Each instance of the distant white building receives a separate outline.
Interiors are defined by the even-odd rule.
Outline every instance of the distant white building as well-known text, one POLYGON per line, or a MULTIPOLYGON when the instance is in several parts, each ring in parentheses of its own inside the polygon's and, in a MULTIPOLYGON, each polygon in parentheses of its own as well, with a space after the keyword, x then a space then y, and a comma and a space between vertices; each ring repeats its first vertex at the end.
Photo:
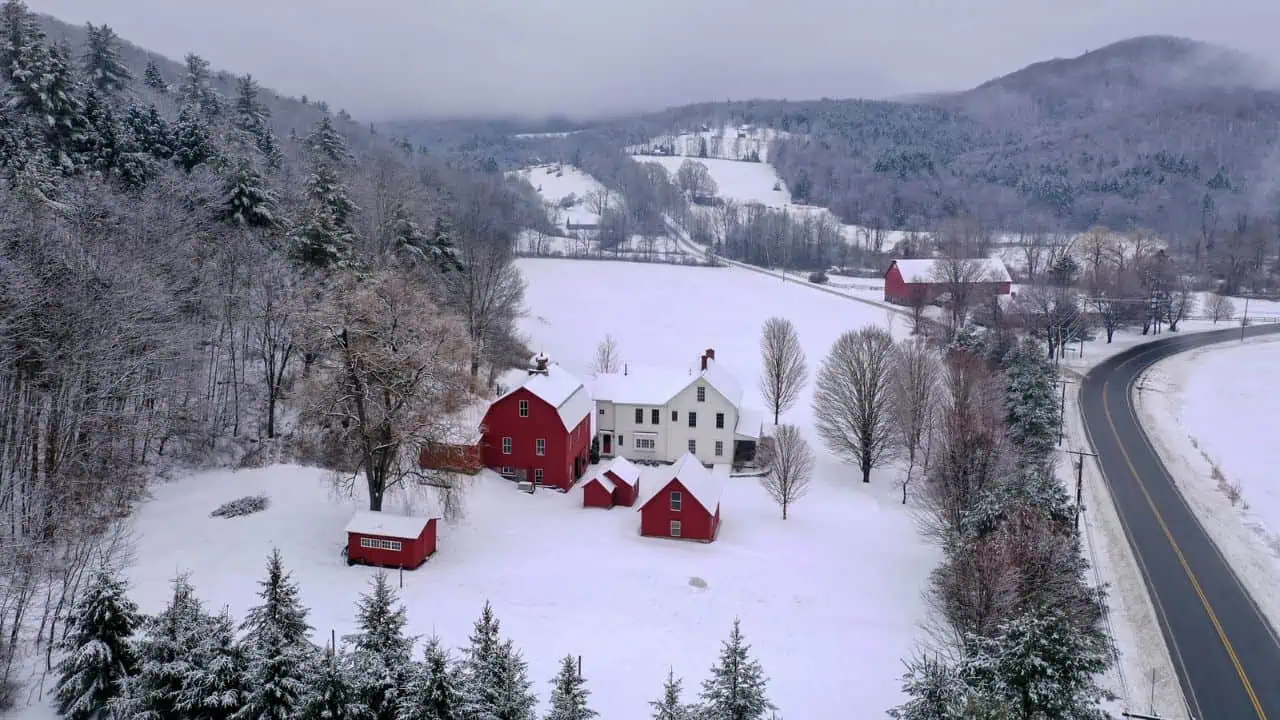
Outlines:
POLYGON ((623 372, 597 376, 594 388, 596 435, 602 457, 623 457, 635 461, 675 462, 688 452, 705 464, 720 464, 752 459, 762 431, 764 414, 759 410, 742 406, 743 392, 736 379, 716 363, 714 350, 707 349, 696 368, 627 366, 623 372))

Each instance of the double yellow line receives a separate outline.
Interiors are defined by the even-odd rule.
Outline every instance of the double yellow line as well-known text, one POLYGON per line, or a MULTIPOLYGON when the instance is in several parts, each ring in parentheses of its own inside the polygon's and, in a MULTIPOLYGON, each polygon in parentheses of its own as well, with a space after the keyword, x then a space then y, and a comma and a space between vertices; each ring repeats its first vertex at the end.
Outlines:
MULTIPOLYGON (((1117 446, 1134 480, 1144 497, 1201 603, 1222 645, 1227 653, 1259 720, 1267 720, 1267 715, 1235 650, 1199 581, 1174 537, 1145 484, 1122 441, 1110 409, 1107 390, 1108 381, 1104 381, 1101 389, 1104 414, 1117 446)), ((1134 416, 1134 423, 1156 460, 1160 459, 1134 416)), ((1116 370, 1145 356, 1139 354, 1117 366, 1116 370)), ((1179 492, 1165 469, 1166 476, 1175 492, 1179 492)), ((1132 401, 1129 410, 1132 416, 1132 401)))

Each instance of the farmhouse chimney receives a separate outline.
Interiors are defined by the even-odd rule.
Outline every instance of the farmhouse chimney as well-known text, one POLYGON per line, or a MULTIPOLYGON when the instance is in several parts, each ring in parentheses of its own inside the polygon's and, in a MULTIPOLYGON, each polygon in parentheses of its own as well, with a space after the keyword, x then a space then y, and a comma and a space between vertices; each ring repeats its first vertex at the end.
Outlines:
POLYGON ((715 353, 714 349, 706 349, 701 359, 701 370, 705 371, 708 365, 708 361, 715 361, 715 353))

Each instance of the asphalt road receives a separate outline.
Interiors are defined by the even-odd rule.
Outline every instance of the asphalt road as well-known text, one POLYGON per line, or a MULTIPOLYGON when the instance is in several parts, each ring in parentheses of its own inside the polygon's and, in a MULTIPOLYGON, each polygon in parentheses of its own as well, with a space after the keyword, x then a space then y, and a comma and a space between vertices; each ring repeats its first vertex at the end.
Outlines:
MULTIPOLYGON (((1228 330, 1169 337, 1121 353, 1092 369, 1081 383, 1080 398, 1085 425, 1127 537, 1137 557, 1185 695, 1195 720, 1280 720, 1280 640, 1181 495, 1139 423, 1130 393, 1143 370, 1169 355, 1220 342, 1240 342, 1240 327, 1228 330)), ((1280 332, 1280 324, 1247 328, 1246 337, 1280 332)), ((1276 422, 1271 418, 1257 418, 1257 422, 1276 422)), ((1167 714, 1181 709, 1159 708, 1167 714)))

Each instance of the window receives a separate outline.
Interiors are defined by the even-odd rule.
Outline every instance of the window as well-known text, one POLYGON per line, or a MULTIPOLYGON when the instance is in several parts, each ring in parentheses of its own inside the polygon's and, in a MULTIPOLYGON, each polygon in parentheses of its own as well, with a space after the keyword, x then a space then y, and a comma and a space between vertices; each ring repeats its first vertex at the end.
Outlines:
POLYGON ((647 437, 637 436, 635 440, 635 448, 638 450, 647 450, 652 451, 656 449, 656 441, 654 437, 647 437))
POLYGON ((508 455, 512 454, 513 448, 513 441, 511 437, 502 437, 502 453, 508 455))
POLYGON ((523 418, 524 417, 529 417, 529 404, 528 400, 521 399, 523 400, 519 400, 518 407, 519 416, 523 418))
POLYGON ((681 521, 675 520, 670 521, 669 536, 677 538, 682 536, 682 525, 681 521))
POLYGON ((671 413, 671 418, 672 422, 674 422, 678 421, 678 411, 674 410, 671 413))
POLYGON ((689 439, 687 446, 688 452, 691 453, 696 454, 697 450, 696 441, 695 439, 689 439))
POLYGON ((660 411, 657 409, 651 409, 651 424, 656 425, 660 424, 660 411))
POLYGON ((625 443, 624 442, 624 436, 620 434, 618 435, 617 436, 617 443, 619 447, 623 447, 625 443))
POLYGON ((500 472, 504 476, 514 476, 514 469, 510 466, 502 466, 500 472))
POLYGON ((604 415, 605 413, 605 409, 603 408, 599 408, 598 412, 600 415, 604 415))
POLYGON ((542 485, 544 477, 544 473, 543 469, 539 468, 534 470, 534 483, 537 485, 542 485))
POLYGON ((535 454, 539 456, 546 456, 546 440, 542 438, 537 438, 539 439, 535 439, 535 454))
POLYGON ((642 408, 636 408, 634 412, 635 418, 635 424, 643 424, 644 420, 644 412, 642 408))
POLYGON ((401 541, 376 538, 361 537, 360 544, 361 548, 388 550, 398 552, 402 550, 402 545, 401 541))
POLYGON ((692 428, 697 427, 697 417, 696 412, 688 412, 688 426, 692 428))
POLYGON ((669 500, 670 502, 670 510, 674 512, 678 512, 682 510, 682 493, 679 491, 671 491, 669 500))
POLYGON ((724 445, 723 441, 716 441, 714 447, 714 452, 715 456, 719 457, 723 457, 724 445))
POLYGON ((697 402, 705 402, 706 398, 706 390, 705 386, 698 386, 696 389, 696 398, 697 402))
POLYGON ((716 413, 715 422, 715 427, 718 429, 723 429, 724 427, 725 417, 724 413, 716 413))

